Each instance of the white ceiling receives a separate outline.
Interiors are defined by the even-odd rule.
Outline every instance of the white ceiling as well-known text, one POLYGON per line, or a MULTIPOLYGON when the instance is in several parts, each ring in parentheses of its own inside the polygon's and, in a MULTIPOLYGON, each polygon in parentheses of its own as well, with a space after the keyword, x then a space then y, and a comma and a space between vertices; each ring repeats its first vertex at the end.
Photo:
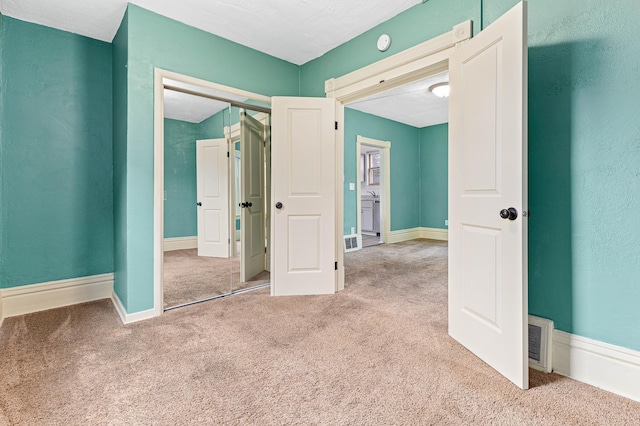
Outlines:
MULTIPOLYGON (((418 0, 242 0, 132 0, 130 2, 176 20, 296 64, 304 64, 411 7, 423 1, 418 0)), ((0 10, 4 15, 110 42, 114 37, 126 8, 127 0, 0 0, 0 10)), ((421 127, 446 122, 448 102, 436 97, 426 90, 429 86, 446 78, 442 77, 396 89, 348 106, 349 107, 414 126, 421 127)), ((165 117, 198 123, 221 110, 226 104, 199 97, 165 91, 165 117)), ((227 98, 237 99, 228 95, 222 95, 227 98)))
POLYGON ((421 80, 380 93, 347 105, 347 107, 419 128, 440 124, 448 122, 448 98, 439 98, 429 91, 429 87, 435 84, 448 81, 448 72, 443 74, 421 80))
MULTIPOLYGON (((129 0, 134 4, 192 26, 282 59, 300 65, 320 56, 334 48, 417 4, 423 0, 198 0, 129 0)), ((0 10, 4 15, 106 41, 111 42, 118 28, 126 8, 127 0, 0 0, 0 10)))

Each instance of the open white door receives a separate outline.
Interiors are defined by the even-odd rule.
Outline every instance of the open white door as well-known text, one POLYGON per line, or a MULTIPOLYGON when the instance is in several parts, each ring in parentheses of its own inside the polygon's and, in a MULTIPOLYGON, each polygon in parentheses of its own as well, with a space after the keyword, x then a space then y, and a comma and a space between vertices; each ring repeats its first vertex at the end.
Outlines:
POLYGON ((240 281, 245 282, 265 270, 265 217, 264 146, 265 134, 264 125, 243 111, 240 115, 241 180, 240 203, 242 208, 241 215, 241 258, 240 281))
POLYGON ((271 295, 292 295, 331 294, 336 292, 336 159, 335 100, 330 98, 272 97, 272 202, 275 208, 271 209, 271 252, 271 295))
POLYGON ((449 334, 455 339, 519 387, 528 388, 527 314, 528 310, 527 285, 527 149, 527 2, 521 2, 474 38, 460 45, 450 59, 449 187, 449 334), (517 210, 517 217, 510 216, 509 208, 517 210))
POLYGON ((211 139, 209 140, 197 140, 196 145, 197 189, 198 208, 197 213, 198 235, 198 256, 229 258, 229 212, 227 139, 211 139))

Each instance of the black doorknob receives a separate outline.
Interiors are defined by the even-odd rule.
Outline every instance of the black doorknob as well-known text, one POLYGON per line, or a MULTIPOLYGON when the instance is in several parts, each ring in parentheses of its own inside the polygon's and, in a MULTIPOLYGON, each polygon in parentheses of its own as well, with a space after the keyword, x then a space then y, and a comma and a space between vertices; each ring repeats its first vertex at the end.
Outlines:
POLYGON ((277 202, 275 205, 276 208, 278 209, 282 209, 283 205, 281 202, 277 202))
POLYGON ((200 202, 195 203, 198 205, 196 206, 202 206, 202 203, 200 202))
POLYGON ((252 202, 247 202, 246 205, 246 207, 252 207, 252 202))
POLYGON ((500 213, 500 217, 504 219, 512 220, 512 221, 516 219, 518 215, 518 213, 516 209, 512 207, 509 207, 511 208, 501 210, 500 213))

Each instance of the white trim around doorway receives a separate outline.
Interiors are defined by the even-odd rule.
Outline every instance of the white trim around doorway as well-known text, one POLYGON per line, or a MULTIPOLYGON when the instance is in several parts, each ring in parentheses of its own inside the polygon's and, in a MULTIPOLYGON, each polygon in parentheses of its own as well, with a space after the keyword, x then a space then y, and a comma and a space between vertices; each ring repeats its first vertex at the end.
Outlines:
MULTIPOLYGON (((387 141, 382 141, 365 137, 357 134, 356 147, 356 156, 357 166, 356 170, 360 169, 360 160, 362 152, 362 146, 366 146, 380 148, 382 155, 381 170, 381 191, 380 195, 381 209, 381 238, 384 244, 389 243, 390 225, 390 207, 391 203, 390 188, 390 156, 391 142, 387 141)), ((356 179, 356 213, 357 233, 359 241, 359 247, 362 247, 362 215, 360 214, 362 206, 361 199, 362 196, 360 179, 356 179)))
MULTIPOLYGON (((447 71, 449 67, 449 59, 457 44, 464 42, 472 37, 472 20, 467 20, 455 26, 448 32, 362 68, 337 78, 332 78, 325 81, 325 93, 327 98, 333 98, 337 101, 336 110, 336 119, 342 130, 337 132, 336 143, 336 164, 338 175, 343 178, 338 182, 344 182, 344 105, 398 86, 447 71)), ((338 264, 337 291, 344 289, 344 251, 342 247, 343 235, 343 226, 336 226, 336 239, 340 242, 337 246, 336 253, 338 264)), ((336 198, 336 219, 338 224, 344 224, 344 184, 338 184, 336 198)))
POLYGON ((266 96, 192 77, 154 67, 154 205, 154 237, 153 241, 154 307, 150 311, 154 314, 149 316, 160 316, 163 312, 163 268, 164 246, 164 125, 164 93, 163 78, 199 86, 205 89, 211 89, 235 95, 239 95, 254 101, 271 104, 271 98, 266 96))

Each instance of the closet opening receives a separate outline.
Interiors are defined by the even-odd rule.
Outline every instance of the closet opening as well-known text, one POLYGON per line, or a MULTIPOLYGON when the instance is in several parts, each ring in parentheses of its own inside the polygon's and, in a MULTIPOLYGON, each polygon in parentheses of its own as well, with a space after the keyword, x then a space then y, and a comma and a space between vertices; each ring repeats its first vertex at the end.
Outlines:
POLYGON ((270 286, 269 257, 270 130, 270 104, 243 95, 163 77, 163 134, 162 264, 162 308, 166 311, 263 288, 270 286))

